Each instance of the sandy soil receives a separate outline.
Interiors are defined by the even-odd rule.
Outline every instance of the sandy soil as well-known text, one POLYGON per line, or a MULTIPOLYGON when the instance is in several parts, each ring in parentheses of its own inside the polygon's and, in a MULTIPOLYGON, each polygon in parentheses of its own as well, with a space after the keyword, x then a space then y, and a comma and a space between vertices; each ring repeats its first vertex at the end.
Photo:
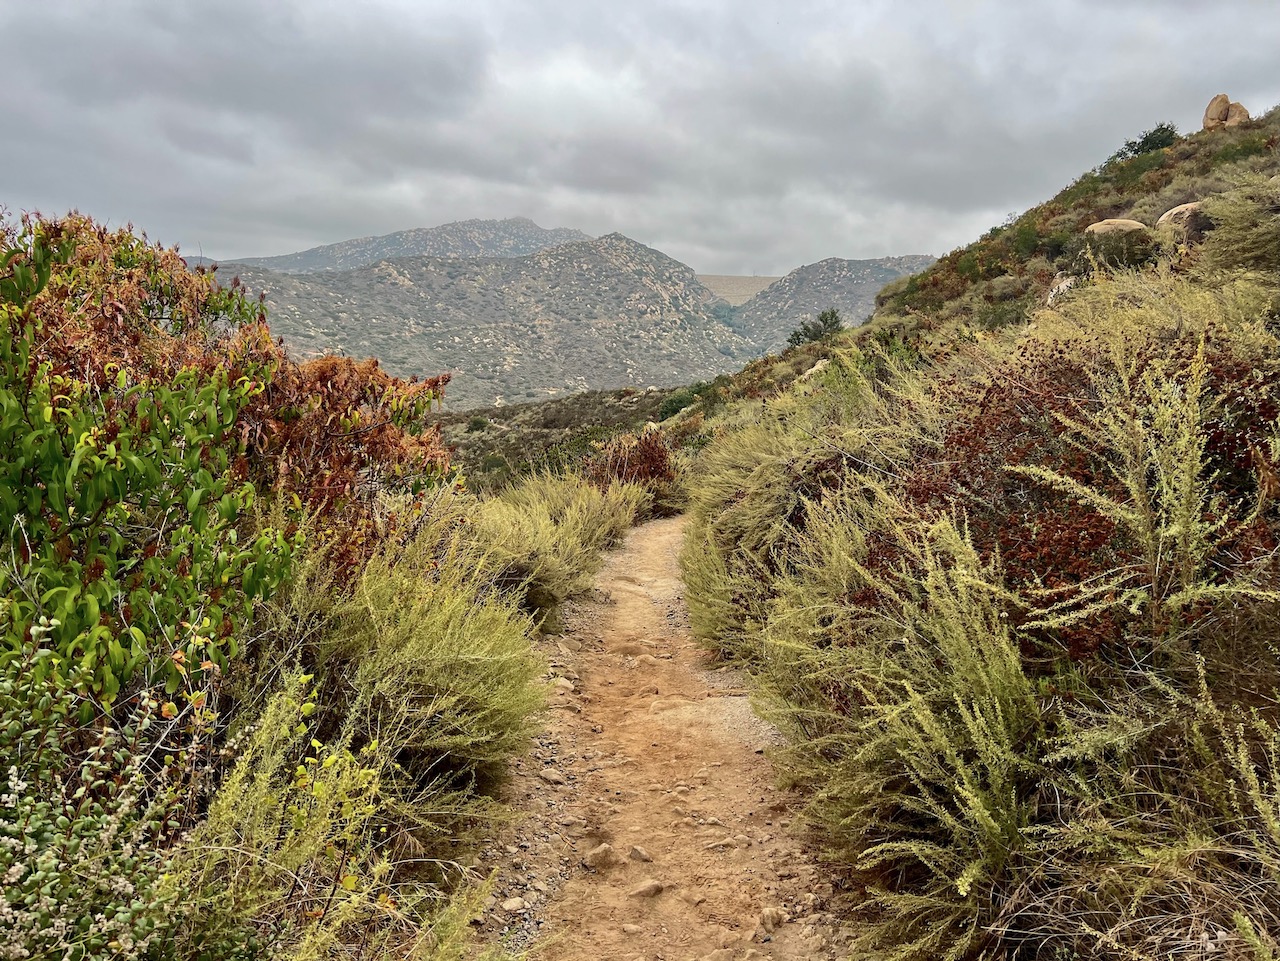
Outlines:
POLYGON ((495 892, 478 924, 484 937, 552 961, 728 961, 826 959, 841 957, 845 937, 826 908, 833 891, 827 874, 791 830, 797 798, 775 788, 765 751, 777 734, 753 715, 736 674, 713 666, 689 636, 676 559, 683 521, 672 518, 643 525, 607 563, 595 595, 569 614, 567 635, 552 641, 556 708, 551 723, 514 780, 515 803, 528 815, 510 837, 496 839, 481 863, 501 865, 495 892))
POLYGON ((741 275, 705 275, 699 274, 697 279, 718 296, 734 306, 739 306, 745 303, 753 296, 780 278, 776 277, 745 276, 741 275))

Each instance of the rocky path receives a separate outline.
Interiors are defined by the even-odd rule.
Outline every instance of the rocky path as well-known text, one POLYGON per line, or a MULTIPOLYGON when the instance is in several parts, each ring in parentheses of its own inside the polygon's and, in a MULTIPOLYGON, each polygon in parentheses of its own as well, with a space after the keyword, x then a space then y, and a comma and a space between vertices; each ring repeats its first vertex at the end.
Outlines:
POLYGON ((509 837, 496 838, 480 863, 500 870, 493 895, 478 924, 485 938, 551 961, 791 961, 841 958, 844 939, 826 909, 833 886, 790 830, 796 798, 774 788, 764 750, 777 735, 752 714, 739 679, 732 671, 714 670, 689 636, 676 559, 683 522, 678 518, 644 524, 608 562, 595 595, 569 614, 567 635, 551 641, 557 701, 551 724, 517 774, 514 791, 527 816, 509 837))

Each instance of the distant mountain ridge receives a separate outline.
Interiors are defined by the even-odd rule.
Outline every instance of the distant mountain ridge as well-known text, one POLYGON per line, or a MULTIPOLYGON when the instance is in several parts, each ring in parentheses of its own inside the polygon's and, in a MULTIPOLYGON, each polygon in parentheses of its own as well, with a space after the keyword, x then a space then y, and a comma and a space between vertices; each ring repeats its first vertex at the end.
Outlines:
POLYGON ((384 235, 352 239, 285 255, 241 258, 234 262, 283 273, 306 273, 325 270, 348 270, 372 265, 384 260, 418 256, 471 258, 476 257, 521 257, 555 246, 593 239, 588 234, 572 228, 543 228, 527 218, 518 217, 501 220, 470 219, 427 228, 415 228, 384 235))
POLYGON ((223 264, 220 276, 237 275, 252 290, 266 290, 272 329, 294 353, 305 356, 331 350, 354 356, 377 356, 389 371, 404 376, 454 372, 446 397, 452 409, 551 397, 590 388, 683 384, 736 368, 756 351, 729 323, 732 309, 698 281, 691 268, 657 251, 617 233, 549 248, 521 257, 414 257, 394 259, 350 270, 287 274, 243 264, 223 264))
POLYGON ((789 333, 825 309, 833 308, 839 311, 846 326, 858 326, 873 312, 876 294, 890 281, 919 272, 936 261, 929 255, 906 255, 902 256, 859 260, 832 258, 798 268, 760 291, 735 311, 735 325, 748 338, 762 347, 762 352, 774 352, 784 347, 789 333))
POLYGON ((340 243, 284 256, 222 264, 220 276, 238 275, 252 291, 266 290, 272 329, 298 357, 328 352, 377 357, 390 372, 404 376, 454 373, 445 399, 452 410, 542 399, 588 389, 684 385, 739 368, 745 361, 784 346, 788 333, 821 310, 835 306, 853 326, 869 314, 876 294, 885 283, 933 263, 931 257, 896 257, 857 261, 830 259, 798 269, 764 286, 772 278, 700 277, 688 266, 617 232, 594 239, 574 229, 546 230, 524 218, 499 221, 472 220, 340 243))

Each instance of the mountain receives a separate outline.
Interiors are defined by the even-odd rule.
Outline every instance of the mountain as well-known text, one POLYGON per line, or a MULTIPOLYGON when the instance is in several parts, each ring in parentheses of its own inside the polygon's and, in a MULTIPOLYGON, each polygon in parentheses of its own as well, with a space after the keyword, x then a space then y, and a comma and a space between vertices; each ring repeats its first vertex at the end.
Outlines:
POLYGON ((429 228, 416 228, 380 236, 354 239, 279 256, 241 258, 236 262, 281 273, 303 273, 324 270, 347 270, 371 265, 389 259, 419 256, 468 258, 479 257, 518 257, 563 244, 591 240, 590 236, 576 229, 562 228, 544 229, 528 218, 512 218, 503 220, 466 220, 429 228))
POLYGON ((332 350, 355 356, 376 356, 391 373, 407 376, 454 372, 446 399, 451 410, 547 397, 588 389, 683 384, 736 368, 759 350, 730 324, 732 308, 699 282, 690 267, 617 233, 547 249, 521 257, 418 257, 394 259, 350 270, 287 275, 244 264, 223 264, 220 275, 238 275, 251 291, 266 290, 272 328, 293 352, 301 356, 332 350))
POLYGON ((806 320, 829 308, 837 308, 848 326, 857 326, 873 311, 876 293, 891 281, 914 274, 930 266, 935 258, 925 255, 908 255, 866 260, 851 260, 832 258, 798 268, 765 288, 745 302, 735 313, 735 324, 743 334, 767 351, 776 351, 786 344, 787 335, 806 320))

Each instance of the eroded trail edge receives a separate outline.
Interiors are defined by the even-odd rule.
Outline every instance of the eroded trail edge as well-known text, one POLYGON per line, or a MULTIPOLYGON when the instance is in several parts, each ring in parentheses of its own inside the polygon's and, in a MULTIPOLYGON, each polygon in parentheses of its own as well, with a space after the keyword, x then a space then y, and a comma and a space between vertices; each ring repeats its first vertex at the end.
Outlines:
POLYGON ((797 798, 773 787, 765 751, 777 734, 753 715, 737 672, 714 669, 689 635, 677 562, 683 523, 675 517, 642 525, 608 559, 594 594, 568 613, 566 635, 549 639, 556 694, 552 719, 531 756, 520 764, 513 788, 514 800, 527 816, 510 836, 496 840, 481 862, 499 869, 497 887, 478 923, 485 939, 534 952, 548 961, 819 959, 840 957, 844 939, 827 908, 833 887, 791 828, 797 798))

